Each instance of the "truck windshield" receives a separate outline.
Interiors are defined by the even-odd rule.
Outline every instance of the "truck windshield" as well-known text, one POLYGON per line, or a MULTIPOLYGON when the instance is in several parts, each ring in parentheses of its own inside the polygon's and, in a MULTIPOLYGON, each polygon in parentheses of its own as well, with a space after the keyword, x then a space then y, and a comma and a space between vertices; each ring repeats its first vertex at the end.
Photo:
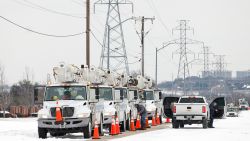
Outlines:
POLYGON ((124 99, 127 99, 127 89, 125 88, 115 88, 115 91, 119 91, 120 92, 116 94, 120 94, 121 97, 122 95, 124 99))
POLYGON ((132 97, 131 99, 137 100, 138 98, 137 90, 129 90, 129 94, 131 98, 132 97))
POLYGON ((53 87, 48 87, 46 88, 45 97, 45 101, 49 101, 64 100, 87 100, 86 91, 86 87, 84 86, 51 86, 53 87))
POLYGON ((144 92, 146 96, 146 100, 154 100, 154 98, 153 91, 144 91, 144 92))
POLYGON ((237 110, 233 108, 230 108, 226 111, 231 112, 235 112, 237 110))
POLYGON ((109 88, 99 87, 99 97, 100 99, 109 100, 113 100, 112 89, 113 88, 109 88))
POLYGON ((181 98, 179 102, 180 103, 205 103, 204 99, 202 98, 189 97, 187 98, 181 98))

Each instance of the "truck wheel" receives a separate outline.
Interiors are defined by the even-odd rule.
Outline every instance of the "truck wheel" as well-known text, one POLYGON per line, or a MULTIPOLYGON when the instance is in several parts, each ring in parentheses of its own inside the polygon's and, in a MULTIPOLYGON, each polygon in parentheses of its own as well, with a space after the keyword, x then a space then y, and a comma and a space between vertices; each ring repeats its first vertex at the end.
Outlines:
POLYGON ((160 115, 159 118, 160 120, 160 124, 162 124, 162 115, 160 115))
POLYGON ((88 125, 89 126, 87 126, 83 128, 84 138, 90 138, 92 134, 92 127, 91 120, 88 125))
POLYGON ((126 114, 124 112, 123 120, 121 126, 121 132, 125 132, 126 130, 126 114))
POLYGON ((103 136, 104 135, 103 128, 103 118, 101 116, 99 128, 99 132, 100 136, 103 136))
POLYGON ((127 119, 126 124, 126 130, 130 130, 130 126, 131 114, 130 114, 127 119))
POLYGON ((38 132, 39 138, 46 139, 47 137, 47 131, 48 133, 47 129, 43 128, 39 128, 38 126, 38 132))
POLYGON ((180 122, 180 128, 184 128, 184 122, 180 122))
POLYGON ((208 124, 207 119, 203 119, 202 124, 204 129, 208 128, 208 124))
POLYGON ((175 121, 172 122, 173 129, 174 128, 179 128, 179 122, 175 120, 175 121))

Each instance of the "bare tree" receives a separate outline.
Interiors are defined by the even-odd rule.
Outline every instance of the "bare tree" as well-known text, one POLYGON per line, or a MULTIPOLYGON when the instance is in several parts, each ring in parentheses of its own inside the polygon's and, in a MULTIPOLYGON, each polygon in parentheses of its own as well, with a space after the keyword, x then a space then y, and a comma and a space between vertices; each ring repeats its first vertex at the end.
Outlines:
POLYGON ((5 85, 5 70, 4 66, 0 64, 0 95, 2 99, 2 103, 1 101, 2 105, 3 111, 3 116, 5 119, 5 114, 6 104, 6 100, 5 85))

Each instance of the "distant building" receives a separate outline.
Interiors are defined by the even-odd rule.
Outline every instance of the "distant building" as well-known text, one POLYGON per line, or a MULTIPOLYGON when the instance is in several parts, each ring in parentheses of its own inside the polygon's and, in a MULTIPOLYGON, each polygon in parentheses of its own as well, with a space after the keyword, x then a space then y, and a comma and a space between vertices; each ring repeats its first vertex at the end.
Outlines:
POLYGON ((236 77, 237 79, 241 79, 245 78, 250 77, 250 70, 246 71, 236 71, 236 77))
POLYGON ((232 77, 232 71, 208 71, 204 72, 203 70, 202 75, 203 79, 205 77, 211 76, 212 77, 216 77, 219 78, 217 77, 222 78, 231 79, 232 77))

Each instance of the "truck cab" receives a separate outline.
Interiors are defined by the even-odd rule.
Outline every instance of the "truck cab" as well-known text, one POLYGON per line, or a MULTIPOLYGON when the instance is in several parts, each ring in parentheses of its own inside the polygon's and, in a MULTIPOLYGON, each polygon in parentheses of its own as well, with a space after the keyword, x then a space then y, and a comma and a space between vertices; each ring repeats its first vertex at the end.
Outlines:
POLYGON ((117 112, 115 108, 114 97, 114 90, 112 86, 100 85, 91 85, 90 88, 90 90, 92 94, 96 93, 98 101, 98 102, 95 103, 95 108, 100 110, 102 111, 102 115, 99 115, 102 117, 102 121, 104 128, 110 128, 112 123, 112 119, 114 115, 115 116, 117 112))
POLYGON ((156 115, 156 108, 154 96, 154 90, 152 89, 142 89, 144 90, 140 90, 139 93, 140 100, 140 104, 144 105, 147 111, 147 116, 149 119, 153 119, 151 118, 156 115))
POLYGON ((127 128, 128 129, 130 128, 126 126, 129 126, 130 118, 130 113, 131 109, 129 105, 128 95, 128 91, 127 87, 116 87, 114 88, 115 90, 115 107, 118 112, 117 112, 120 124, 121 130, 123 132, 125 132, 127 128))
MULTIPOLYGON (((85 138, 90 138, 93 127, 93 119, 91 107, 90 102, 90 95, 88 86, 86 84, 74 83, 62 83, 58 84, 47 85, 44 89, 44 94, 43 107, 38 113, 38 130, 39 138, 47 138, 47 133, 49 132, 51 136, 62 136, 66 134, 66 133, 70 133, 83 132, 85 138), (56 121, 56 115, 57 117, 56 110, 58 108, 60 108, 62 119, 60 122, 56 121)), ((35 96, 39 95, 38 94, 38 88, 35 89, 35 96)), ((37 100, 37 97, 34 98, 37 100)))
MULTIPOLYGON (((137 87, 129 86, 128 89, 128 100, 130 109, 129 114, 129 118, 130 120, 132 119, 136 120, 137 116, 137 107, 136 109, 135 104, 138 104, 139 102, 139 96, 138 89, 137 87)), ((127 123, 127 129, 129 130, 130 125, 130 121, 127 123)))
POLYGON ((154 92, 154 99, 156 108, 156 112, 158 116, 159 114, 160 123, 162 123, 163 108, 162 92, 162 91, 158 89, 155 89, 154 92))

